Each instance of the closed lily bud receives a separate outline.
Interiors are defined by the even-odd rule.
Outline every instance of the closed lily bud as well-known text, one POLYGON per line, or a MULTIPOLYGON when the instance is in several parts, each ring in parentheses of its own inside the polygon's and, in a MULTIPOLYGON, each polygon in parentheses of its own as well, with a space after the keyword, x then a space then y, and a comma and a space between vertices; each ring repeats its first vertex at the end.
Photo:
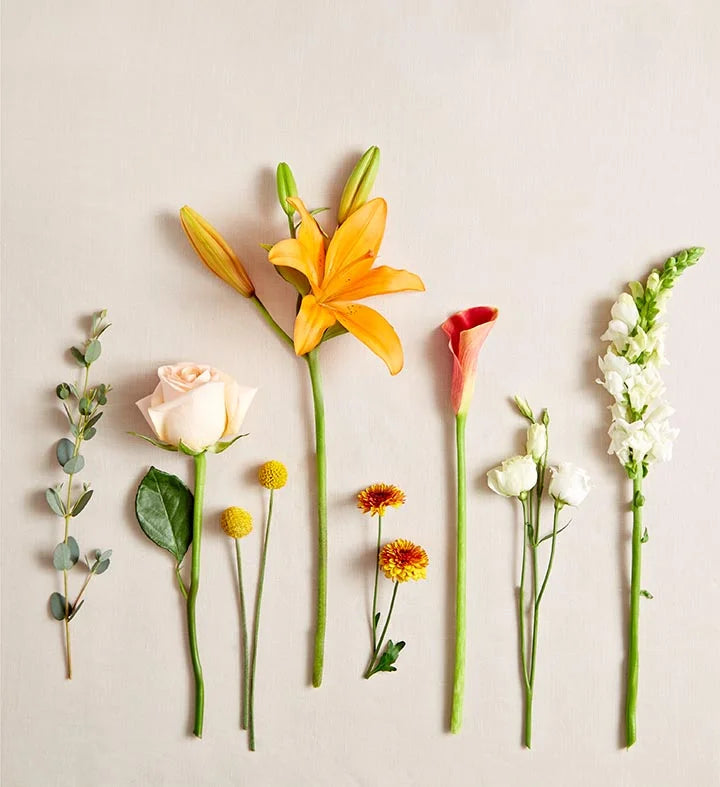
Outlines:
POLYGON ((372 146, 364 153, 355 166, 345 185, 340 201, 338 212, 338 223, 342 224, 348 217, 366 202, 374 184, 380 163, 380 149, 376 146, 372 146))
POLYGON ((281 208, 290 219, 295 214, 295 208, 287 202, 289 197, 298 197, 297 185, 288 163, 282 162, 277 166, 276 179, 277 195, 281 208))
POLYGON ((244 296, 248 298, 253 296, 255 291, 254 285, 242 264, 231 248, 214 227, 207 222, 202 216, 187 205, 180 209, 180 218, 182 226, 191 244, 203 263, 216 275, 244 296))

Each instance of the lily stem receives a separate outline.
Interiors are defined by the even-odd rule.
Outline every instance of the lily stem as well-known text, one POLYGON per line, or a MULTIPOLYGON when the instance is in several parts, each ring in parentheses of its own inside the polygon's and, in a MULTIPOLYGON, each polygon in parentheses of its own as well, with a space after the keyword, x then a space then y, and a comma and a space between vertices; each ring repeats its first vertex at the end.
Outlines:
POLYGON ((187 615, 189 646, 195 681, 195 707, 193 732, 196 737, 202 738, 204 711, 204 685, 201 662, 199 656, 196 625, 196 603, 199 587, 202 528, 203 518, 203 506, 206 471, 206 456, 204 452, 194 456, 195 472, 195 482, 191 574, 190 586, 187 597, 187 615))
POLYGON ((263 303, 255 293, 250 298, 263 318, 279 338, 284 342, 292 347, 294 346, 293 340, 280 326, 275 320, 263 303))
POLYGON ((457 547, 456 570, 456 611, 455 658, 452 703, 450 729, 451 733, 459 733, 462 724, 465 676, 466 644, 466 556, 467 552, 466 533, 466 501, 467 491, 465 438, 466 434, 466 413, 457 413, 456 418, 457 482, 457 547))
POLYGON ((638 689, 639 661, 639 620, 641 585, 642 514, 642 471, 638 471, 637 477, 633 477, 633 491, 632 510, 633 514, 632 537, 632 554, 630 600, 630 612, 627 667, 626 709, 625 715, 626 725, 626 745, 628 749, 636 742, 637 734, 636 713, 638 689))

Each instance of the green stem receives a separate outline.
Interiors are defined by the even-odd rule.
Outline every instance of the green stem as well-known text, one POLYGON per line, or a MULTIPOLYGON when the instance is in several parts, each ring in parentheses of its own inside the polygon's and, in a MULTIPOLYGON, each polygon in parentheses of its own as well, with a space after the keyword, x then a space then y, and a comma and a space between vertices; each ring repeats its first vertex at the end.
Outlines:
POLYGON ((242 567, 240 539, 235 539, 235 545, 238 585, 239 597, 239 608, 241 631, 242 647, 241 674, 242 691, 241 704, 241 729, 247 730, 249 721, 249 696, 250 692, 249 679, 248 635, 246 605, 242 573, 242 567))
POLYGON ((456 569, 456 611, 455 658, 450 731, 457 734, 462 726, 465 674, 466 646, 466 520, 467 516, 466 505, 467 481, 465 441, 467 415, 459 412, 456 417, 457 481, 457 546, 456 569))
POLYGON ((188 596, 188 592, 181 575, 180 569, 180 565, 176 563, 175 573, 179 587, 181 593, 187 602, 188 596))
POLYGON ((263 318, 281 340, 292 347, 294 346, 293 340, 280 326, 275 320, 262 302, 255 293, 249 298, 254 304, 263 318))
POLYGON ((373 596, 372 615, 371 628, 372 626, 372 639, 373 643, 372 647, 374 652, 377 646, 377 604, 379 573, 379 563, 381 547, 382 521, 382 514, 378 513, 377 545, 375 567, 374 590, 373 596))
POLYGON ((531 502, 527 498, 521 501, 523 516, 523 542, 521 572, 518 599, 519 629, 520 651, 521 663, 527 700, 527 693, 530 688, 527 666, 526 651, 526 639, 525 628, 526 628, 524 595, 525 587, 526 561, 530 511, 531 502))
POLYGON ((251 751, 255 751, 255 681, 257 660, 260 614, 266 566, 271 522, 274 498, 274 489, 271 489, 264 538, 255 604, 252 647, 250 661, 249 694, 249 747, 251 751))
POLYGON ((386 619, 382 632, 379 638, 371 660, 364 676, 366 680, 374 674, 375 663, 380 654, 380 653, 393 611, 398 589, 399 582, 394 582, 394 586, 388 613, 386 619))
POLYGON ((193 733, 197 738, 202 738, 204 711, 204 683, 197 642, 196 617, 196 603, 199 586, 204 493, 206 470, 206 456, 204 452, 194 457, 195 471, 195 487, 193 521, 192 555, 190 588, 187 597, 187 616, 189 645, 195 681, 195 708, 193 733))
POLYGON ((630 603, 630 613, 627 666, 626 713, 626 745, 629 749, 636 741, 637 735, 636 722, 639 664, 639 619, 641 580, 642 518, 642 473, 638 470, 638 476, 633 478, 633 493, 632 510, 633 514, 632 537, 632 557, 630 603))
POLYGON ((317 348, 305 355, 311 380, 315 419, 316 462, 318 522, 317 604, 312 683, 315 688, 322 684, 327 610, 327 468, 324 403, 318 352, 317 348))

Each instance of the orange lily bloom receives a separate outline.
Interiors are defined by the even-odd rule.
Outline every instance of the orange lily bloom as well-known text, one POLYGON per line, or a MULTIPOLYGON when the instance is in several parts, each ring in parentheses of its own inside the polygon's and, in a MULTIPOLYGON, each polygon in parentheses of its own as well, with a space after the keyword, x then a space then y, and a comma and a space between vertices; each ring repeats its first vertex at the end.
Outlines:
POLYGON ((423 281, 415 274, 385 266, 373 267, 384 234, 387 206, 382 198, 373 199, 354 212, 338 227, 326 249, 323 235, 316 221, 299 198, 293 197, 287 200, 300 214, 301 222, 296 239, 290 238, 275 244, 269 253, 269 261, 276 266, 292 268, 306 276, 310 291, 304 295, 294 326, 294 344, 297 355, 304 355, 317 347, 327 329, 338 323, 362 342, 385 362, 391 374, 397 374, 403 367, 402 345, 393 327, 376 311, 355 301, 373 296, 411 290, 424 291, 423 281))

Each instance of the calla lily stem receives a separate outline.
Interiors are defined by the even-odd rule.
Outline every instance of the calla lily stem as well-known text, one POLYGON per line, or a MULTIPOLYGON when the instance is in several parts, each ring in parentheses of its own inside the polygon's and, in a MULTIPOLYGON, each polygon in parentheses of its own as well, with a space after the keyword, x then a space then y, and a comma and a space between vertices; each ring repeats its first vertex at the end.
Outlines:
POLYGON ((467 413, 456 413, 457 484, 457 548, 456 571, 456 620, 455 643, 455 659, 450 729, 452 733, 459 733, 462 724, 465 676, 466 644, 466 556, 467 552, 466 533, 466 519, 467 478, 465 442, 467 413))
POLYGON ((197 642, 196 617, 196 603, 199 586, 204 493, 206 472, 206 454, 202 452, 194 456, 195 474, 191 576, 190 586, 187 597, 187 617, 189 644, 195 681, 195 706, 193 734, 202 739, 204 711, 204 683, 197 642))

